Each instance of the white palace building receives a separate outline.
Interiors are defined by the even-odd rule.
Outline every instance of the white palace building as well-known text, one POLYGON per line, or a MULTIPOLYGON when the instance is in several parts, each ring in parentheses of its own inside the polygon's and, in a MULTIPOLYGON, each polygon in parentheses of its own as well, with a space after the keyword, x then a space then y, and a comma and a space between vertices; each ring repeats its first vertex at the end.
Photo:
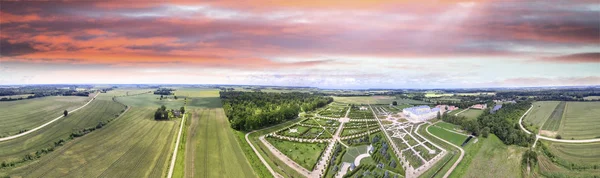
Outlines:
POLYGON ((420 105, 422 106, 417 106, 403 109, 403 114, 407 117, 412 120, 419 121, 423 121, 431 119, 437 117, 437 114, 440 113, 440 108, 429 108, 431 107, 424 105, 420 105))

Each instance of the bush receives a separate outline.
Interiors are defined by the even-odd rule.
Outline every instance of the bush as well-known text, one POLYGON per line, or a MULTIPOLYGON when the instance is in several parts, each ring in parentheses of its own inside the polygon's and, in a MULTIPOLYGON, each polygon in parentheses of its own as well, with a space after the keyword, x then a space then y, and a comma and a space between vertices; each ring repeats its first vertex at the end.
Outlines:
POLYGON ((562 139, 563 138, 559 135, 555 135, 557 136, 554 138, 558 139, 562 139))

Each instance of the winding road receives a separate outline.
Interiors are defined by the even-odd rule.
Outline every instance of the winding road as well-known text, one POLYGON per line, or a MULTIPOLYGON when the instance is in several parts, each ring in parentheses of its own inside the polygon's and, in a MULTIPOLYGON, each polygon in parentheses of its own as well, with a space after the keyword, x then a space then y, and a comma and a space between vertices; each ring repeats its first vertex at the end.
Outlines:
MULTIPOLYGON (((37 127, 22 133, 15 135, 2 138, 0 138, 0 142, 15 139, 26 135, 36 131, 58 120, 64 117, 64 115, 62 115, 52 120, 37 127)), ((97 93, 92 99, 82 106, 68 112, 70 114, 79 110, 83 108, 93 101, 100 93, 97 93)))
MULTIPOLYGON (((538 139, 546 140, 555 142, 568 143, 585 143, 600 142, 600 138, 595 139, 577 140, 566 140, 551 138, 536 134, 536 143, 538 139)), ((533 133, 524 128, 523 124, 522 126, 523 119, 527 114, 528 113, 532 110, 533 106, 533 104, 521 117, 519 121, 519 125, 522 130, 528 134, 533 134, 533 133)))

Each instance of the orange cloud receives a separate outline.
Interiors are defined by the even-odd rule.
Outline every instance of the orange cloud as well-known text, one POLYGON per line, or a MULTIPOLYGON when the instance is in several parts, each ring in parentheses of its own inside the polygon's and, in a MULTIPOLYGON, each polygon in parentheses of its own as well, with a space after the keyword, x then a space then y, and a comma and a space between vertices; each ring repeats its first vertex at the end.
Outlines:
POLYGON ((8 23, 12 23, 16 22, 20 23, 27 22, 36 21, 41 19, 37 14, 19 15, 18 15, 7 13, 0 11, 0 24, 8 23))

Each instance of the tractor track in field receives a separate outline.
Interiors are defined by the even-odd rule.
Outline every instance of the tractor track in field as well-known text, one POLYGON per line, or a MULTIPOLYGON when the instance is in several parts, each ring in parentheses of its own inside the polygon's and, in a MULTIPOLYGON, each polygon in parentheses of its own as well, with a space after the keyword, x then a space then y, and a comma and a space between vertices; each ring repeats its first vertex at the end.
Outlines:
MULTIPOLYGON (((106 174, 108 170, 112 167, 117 163, 120 162, 124 155, 125 155, 131 151, 135 146, 131 146, 127 151, 120 155, 118 159, 112 163, 111 164, 111 165, 106 168, 98 177, 102 177, 102 175, 106 174)), ((137 145, 144 139, 139 139, 141 140, 136 141, 133 145, 137 145)), ((145 132, 141 138, 142 138, 146 137, 150 132, 145 132)), ((150 130, 154 130, 157 125, 159 124, 154 124, 150 130)))
MULTIPOLYGON (((205 149, 204 152, 204 177, 208 177, 208 167, 207 167, 209 159, 208 158, 209 152, 208 154, 208 149, 205 149)), ((205 127, 205 135, 204 139, 205 141, 209 139, 208 136, 209 131, 208 127, 209 123, 209 119, 207 118, 204 119, 206 120, 205 127)), ((209 109, 209 115, 211 111, 209 109)))
POLYGON ((185 159, 184 170, 184 177, 194 177, 195 172, 194 171, 195 166, 195 162, 194 158, 196 157, 195 151, 196 151, 195 147, 196 143, 194 139, 196 135, 196 131, 198 124, 198 119, 204 112, 204 110, 201 111, 200 115, 198 115, 198 111, 194 110, 192 117, 190 121, 190 126, 188 129, 186 140, 185 152, 184 156, 189 159, 185 159))
MULTIPOLYGON (((220 158, 224 158, 223 153, 225 152, 222 149, 222 144, 217 143, 217 146, 220 158)), ((219 174, 224 175, 225 175, 225 172, 223 172, 223 168, 225 168, 224 162, 221 159, 219 162, 221 166, 219 170, 219 174)), ((212 117, 217 124, 215 125, 218 125, 219 119, 217 117, 218 113, 216 109, 215 108, 214 117, 212 117)), ((219 142, 223 140, 221 138, 222 134, 222 133, 219 132, 221 131, 216 131, 217 139, 219 142)))
MULTIPOLYGON (((161 132, 158 132, 153 140, 149 145, 150 146, 156 145, 156 143, 158 139, 161 135, 160 133, 163 133, 166 129, 168 130, 173 128, 166 127, 162 127, 160 131, 161 132)), ((124 177, 134 177, 130 175, 132 174, 131 173, 135 172, 133 171, 128 171, 126 176, 124 177)), ((149 149, 145 149, 143 154, 140 155, 150 155, 146 153, 151 150, 149 149)), ((134 168, 136 168, 133 170, 138 170, 137 168, 142 164, 136 164, 134 168)), ((124 158, 122 157, 117 161, 122 161, 120 160, 124 158)), ((165 145, 161 145, 164 147, 165 147, 165 145)), ((160 156, 159 154, 158 156, 160 156)), ((155 161, 154 163, 156 163, 155 161)), ((147 178, 147 175, 146 176, 147 178)))

